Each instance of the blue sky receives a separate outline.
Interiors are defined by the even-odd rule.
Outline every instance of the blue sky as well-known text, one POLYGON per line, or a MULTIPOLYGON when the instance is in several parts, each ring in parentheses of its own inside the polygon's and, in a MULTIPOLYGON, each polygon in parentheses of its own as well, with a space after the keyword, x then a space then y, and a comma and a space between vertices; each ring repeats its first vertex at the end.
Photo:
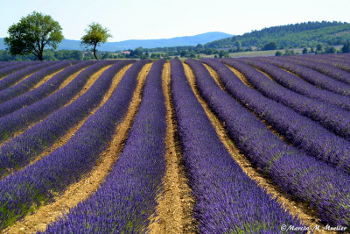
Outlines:
POLYGON ((80 39, 89 22, 97 22, 108 28, 113 36, 109 41, 117 41, 131 39, 167 38, 177 36, 192 35, 210 31, 220 31, 235 34, 240 34, 270 26, 309 21, 333 20, 350 22, 350 0, 293 0, 287 1, 277 0, 177 0, 49 0, 0 0, 0 37, 6 36, 8 27, 12 24, 18 22, 19 19, 35 10, 50 15, 61 24, 65 38, 70 39, 80 39))

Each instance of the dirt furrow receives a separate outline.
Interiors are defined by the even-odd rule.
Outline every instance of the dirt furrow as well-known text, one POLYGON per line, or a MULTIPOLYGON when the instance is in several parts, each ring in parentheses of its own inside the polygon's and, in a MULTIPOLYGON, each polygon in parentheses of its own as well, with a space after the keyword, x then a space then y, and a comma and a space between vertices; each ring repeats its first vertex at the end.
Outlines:
POLYGON ((113 65, 108 65, 102 68, 91 76, 87 82, 84 86, 83 89, 76 94, 70 101, 63 106, 64 107, 69 105, 75 101, 81 96, 87 92, 96 81, 104 72, 112 66, 113 65))
MULTIPOLYGON (((109 100, 113 93, 116 89, 120 81, 126 72, 131 66, 133 64, 129 64, 122 68, 115 76, 110 87, 99 104, 99 105, 94 108, 91 112, 74 126, 66 132, 66 134, 61 137, 52 145, 35 157, 35 159, 29 163, 26 167, 31 165, 38 161, 47 155, 53 152, 59 148, 67 143, 75 134, 86 121, 92 115, 109 100)), ((22 171, 25 167, 23 168, 18 169, 22 171)), ((10 172, 13 173, 14 171, 10 172)))
POLYGON ((39 71, 36 71, 31 73, 27 75, 26 75, 21 78, 16 82, 10 85, 9 87, 15 86, 16 85, 28 78, 37 72, 39 71))
POLYGON ((58 86, 57 90, 52 93, 52 94, 62 89, 71 83, 79 74, 85 70, 90 66, 92 65, 89 65, 72 74, 66 79, 65 79, 63 83, 61 83, 59 87, 58 86))
MULTIPOLYGON (((209 106, 201 96, 196 86, 196 79, 194 74, 189 65, 186 64, 184 65, 186 74, 192 89, 197 99, 200 103, 205 111, 206 114, 214 127, 217 134, 227 150, 230 154, 233 159, 252 180, 256 182, 259 186, 263 188, 266 193, 277 200, 282 207, 292 215, 298 218, 303 224, 308 226, 312 228, 316 226, 323 227, 319 219, 314 213, 306 204, 293 200, 291 196, 285 193, 278 188, 270 179, 266 177, 257 170, 243 154, 241 154, 239 150, 235 144, 231 139, 226 131, 224 126, 221 122, 211 110, 209 106)), ((321 231, 316 233, 322 233, 321 231)))
MULTIPOLYGON (((59 70, 54 72, 47 75, 35 85, 32 87, 27 91, 25 92, 28 92, 39 87, 43 84, 49 80, 54 76, 59 73, 63 71, 66 68, 63 68, 59 70)), ((17 85, 31 76, 37 72, 41 70, 40 68, 39 70, 31 73, 27 75, 26 75, 19 80, 13 84, 8 87, 12 87, 16 85, 17 85)))
MULTIPOLYGON (((91 76, 87 82, 81 90, 67 103, 61 107, 59 108, 61 108, 65 107, 69 105, 79 98, 81 96, 86 93, 89 89, 101 75, 102 73, 112 66, 113 65, 109 65, 107 66, 102 68, 91 76)), ((42 119, 31 124, 23 129, 17 131, 12 134, 12 136, 5 140, 6 141, 1 142, 0 146, 12 140, 12 138, 14 138, 22 134, 26 131, 31 128, 35 125, 45 120, 48 116, 46 116, 46 117, 42 119)), ((73 79, 77 76, 73 76, 72 74, 72 79, 73 79)))
POLYGON ((254 88, 242 73, 233 67, 225 64, 227 68, 228 67, 241 81, 242 82, 247 86, 251 88, 254 88))
POLYGON ((150 224, 148 228, 149 233, 159 234, 160 233, 196 233, 195 221, 192 215, 193 213, 194 199, 191 193, 191 190, 188 184, 188 179, 186 178, 184 168, 182 162, 182 157, 176 137, 176 124, 175 115, 171 100, 170 81, 170 63, 168 62, 164 65, 163 72, 163 81, 162 85, 165 98, 167 113, 166 152, 165 156, 166 160, 166 172, 163 181, 163 192, 159 194, 157 199, 158 203, 156 210, 156 214, 151 217, 150 224))
POLYGON ((84 176, 80 181, 69 186, 64 193, 54 198, 54 202, 43 206, 37 209, 34 213, 27 216, 12 226, 4 230, 5 233, 35 233, 39 231, 44 231, 48 225, 68 213, 70 209, 74 207, 79 203, 90 197, 99 187, 111 170, 114 164, 117 160, 127 138, 127 134, 132 124, 142 98, 142 91, 145 80, 152 64, 146 64, 142 69, 138 77, 138 83, 127 113, 123 120, 116 128, 115 133, 107 149, 102 152, 96 165, 91 172, 84 176))
POLYGON ((264 75, 269 79, 273 81, 275 81, 272 76, 265 72, 261 70, 256 67, 254 67, 256 70, 264 75))
POLYGON ((208 65, 204 63, 203 64, 207 70, 208 70, 210 74, 213 78, 216 84, 223 90, 225 90, 225 89, 224 85, 219 76, 215 71, 215 70, 208 65))

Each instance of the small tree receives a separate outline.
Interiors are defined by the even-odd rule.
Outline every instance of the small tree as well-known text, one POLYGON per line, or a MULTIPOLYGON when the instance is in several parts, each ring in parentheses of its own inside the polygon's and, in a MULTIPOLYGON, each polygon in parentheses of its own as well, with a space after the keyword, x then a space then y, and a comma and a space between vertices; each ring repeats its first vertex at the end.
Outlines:
POLYGON ((322 44, 317 44, 316 49, 316 54, 321 54, 323 52, 323 48, 322 44))
POLYGON ((261 49, 266 50, 273 50, 277 49, 277 44, 275 42, 271 42, 266 44, 265 44, 263 48, 261 49))
POLYGON ((86 34, 81 38, 82 42, 81 43, 88 47, 92 46, 92 49, 95 59, 98 60, 96 53, 97 49, 95 49, 103 43, 107 42, 107 39, 111 37, 111 34, 109 34, 109 30, 101 25, 97 23, 93 23, 88 26, 89 27, 85 30, 86 34))
POLYGON ((336 53, 336 49, 333 47, 331 46, 329 46, 325 48, 325 53, 332 54, 336 53))
POLYGON ((350 51, 350 42, 347 42, 343 45, 342 49, 342 53, 349 53, 350 51))
POLYGON ((58 22, 53 20, 50 15, 44 15, 41 13, 35 11, 27 16, 22 18, 17 24, 13 24, 8 30, 9 36, 5 38, 5 43, 9 48, 10 53, 14 55, 21 55, 34 54, 38 60, 43 60, 43 53, 46 46, 56 50, 58 44, 63 40, 62 29, 58 22))
POLYGON ((282 52, 280 51, 276 51, 275 56, 282 56, 282 52))
POLYGON ((308 49, 306 47, 304 48, 303 48, 302 52, 303 54, 307 54, 308 53, 308 49))
POLYGON ((223 50, 219 50, 218 54, 219 58, 228 58, 229 57, 229 53, 228 52, 223 50))

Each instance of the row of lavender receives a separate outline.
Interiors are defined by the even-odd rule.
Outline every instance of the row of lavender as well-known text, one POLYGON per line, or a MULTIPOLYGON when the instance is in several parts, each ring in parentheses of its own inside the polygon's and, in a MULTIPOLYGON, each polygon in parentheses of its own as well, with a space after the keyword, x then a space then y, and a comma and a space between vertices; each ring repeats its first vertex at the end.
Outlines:
MULTIPOLYGON (((172 84, 176 114, 179 121, 179 129, 183 147, 186 165, 190 172, 191 184, 196 196, 196 217, 200 223, 199 229, 204 233, 210 233, 214 231, 245 231, 256 232, 273 231, 278 232, 282 224, 286 223, 300 225, 300 223, 284 211, 279 204, 272 200, 254 182, 249 179, 232 159, 218 138, 213 127, 187 84, 182 66, 179 61, 172 61, 172 84), (197 115, 193 115, 192 107, 196 107, 197 115), (231 200, 240 200, 240 203, 232 203, 231 200), (195 126, 203 126, 200 130, 195 126), (209 133, 203 136, 203 131, 209 133), (242 218, 242 212, 246 217, 242 218), (201 153, 196 151, 202 149, 201 153)), ((154 210, 156 204, 155 200, 164 170, 164 151, 165 117, 164 98, 162 93, 160 76, 163 61, 159 61, 154 65, 149 77, 144 93, 144 98, 139 112, 125 148, 113 171, 99 191, 90 199, 78 206, 68 217, 49 227, 48 232, 75 231, 90 232, 98 230, 103 232, 120 231, 139 231, 145 228, 149 216, 154 210), (86 211, 91 210, 98 211, 98 221, 96 214, 86 211), (133 186, 126 182, 132 182, 133 186)), ((3 228, 27 212, 30 208, 30 204, 46 202, 51 196, 51 192, 62 191, 67 184, 81 176, 79 170, 88 170, 94 160, 83 162, 78 155, 89 152, 85 150, 79 150, 79 137, 85 139, 77 134, 74 138, 66 145, 33 165, 20 172, 12 174, 0 182, 0 194, 4 195, 1 218, 3 228), (73 147, 77 153, 68 151, 73 147), (74 148, 71 141, 76 143, 74 148)), ((87 136, 91 126, 83 131, 87 136)))
POLYGON ((238 69, 256 86, 267 96, 273 98, 271 99, 266 97, 260 92, 245 85, 225 66, 215 60, 202 60, 218 71, 228 91, 238 100, 254 112, 261 118, 265 120, 289 140, 296 146, 304 150, 309 154, 344 170, 349 172, 350 166, 350 142, 330 131, 316 122, 306 116, 310 116, 324 124, 327 127, 343 135, 348 135, 349 129, 349 120, 347 111, 317 101, 289 91, 273 82, 251 67, 236 60, 225 60, 226 63, 238 69), (332 121, 332 113, 336 116, 332 121), (292 108, 287 107, 289 104, 292 108), (298 113, 306 115, 304 116, 298 113))
MULTIPOLYGON (((344 185, 350 183, 350 178, 348 174, 311 156, 309 150, 305 153, 283 141, 266 127, 264 123, 251 113, 246 107, 256 112, 267 121, 281 123, 279 130, 290 135, 294 134, 302 140, 319 140, 319 147, 335 147, 335 151, 342 147, 346 147, 347 141, 339 145, 332 145, 333 141, 326 145, 324 139, 328 137, 337 138, 325 129, 305 117, 299 116, 294 112, 284 106, 266 98, 258 92, 245 86, 227 67, 215 60, 204 60, 218 72, 225 86, 227 93, 214 85, 207 85, 204 80, 213 79, 200 63, 192 60, 188 61, 196 73, 198 85, 205 99, 218 116, 225 123, 228 132, 239 148, 254 164, 270 177, 281 189, 295 197, 311 205, 323 222, 330 224, 349 225, 350 210, 349 187, 344 185), (281 125, 288 126, 300 126, 290 131, 281 125), (299 129, 305 132, 295 134, 299 129), (215 93, 212 89, 216 89, 215 93)), ((324 159, 332 161, 335 153, 334 152, 324 159)))
POLYGON ((0 118, 19 109, 23 107, 31 104, 42 99, 43 98, 56 91, 60 86, 68 77, 84 68, 93 64, 93 61, 88 61, 84 62, 80 62, 63 70, 63 71, 54 76, 49 80, 43 84, 39 87, 31 91, 25 93, 0 104, 0 118))
MULTIPOLYGON (((246 64, 251 64, 269 73, 275 78, 279 73, 274 71, 273 65, 264 63, 269 59, 255 60, 225 61, 245 74, 249 81, 264 95, 243 85, 228 68, 214 60, 203 60, 218 71, 228 93, 221 90, 203 66, 194 60, 187 61, 194 71, 199 90, 211 108, 225 124, 229 133, 241 150, 279 186, 286 192, 310 204, 315 208, 324 223, 349 225, 349 189, 341 186, 349 182, 349 175, 308 155, 313 155, 344 169, 349 170, 347 141, 331 132, 347 137, 348 131, 346 111, 296 93, 277 85, 246 64), (247 106, 262 118, 267 120, 296 145, 304 148, 305 152, 288 145, 270 132, 256 117, 243 106, 247 106), (289 123, 278 111, 296 118, 295 122, 289 123), (325 146, 316 139, 322 136, 330 144, 325 146), (335 113, 336 119, 332 121, 330 113, 335 113), (306 135, 315 126, 316 132, 306 135), (324 125, 325 129, 308 117, 324 125), (308 136, 316 134, 310 141, 308 136), (300 126, 292 128, 295 123, 300 126), (336 153, 337 158, 331 157, 336 153)), ((195 213, 201 233, 224 232, 280 232, 280 224, 301 224, 282 210, 280 206, 244 174, 225 149, 187 83, 183 68, 179 61, 172 61, 172 91, 185 163, 196 200, 195 213)), ((96 194, 73 210, 70 215, 50 226, 47 232, 127 232, 142 231, 147 225, 147 219, 156 206, 155 197, 164 173, 164 151, 165 111, 160 79, 163 60, 154 64, 147 80, 142 103, 124 150, 109 177, 96 194)), ((121 94, 114 93, 111 99, 95 114, 91 116, 69 143, 23 171, 10 175, 0 182, 0 228, 7 226, 28 212, 33 204, 47 202, 52 196, 52 192, 59 192, 90 170, 96 161, 98 153, 105 148, 115 126, 125 112, 135 85, 130 77, 134 78, 145 62, 138 62, 129 70, 117 89, 121 94), (121 110, 109 114, 107 108, 121 110), (88 141, 87 147, 80 142, 88 141)), ((28 161, 55 141, 99 103, 110 84, 113 76, 125 63, 118 63, 109 68, 86 94, 70 105, 61 109, 55 108, 35 118, 49 117, 19 137, 13 139, 0 148, 4 156, 2 168, 8 169, 25 165, 28 161), (48 139, 47 132, 54 133, 48 139), (63 121, 64 127, 59 129, 63 121)), ((52 82, 56 88, 42 86, 38 89, 10 100, 16 100, 19 108, 26 104, 25 96, 36 98, 31 106, 33 111, 40 106, 50 109, 50 96, 69 75, 90 64, 78 64, 69 68, 69 72, 56 75, 52 82)), ((346 94, 337 94, 309 85, 310 90, 317 91, 327 100, 347 100, 346 94)), ((101 68, 100 64, 86 73, 81 80, 89 78, 94 70, 101 68)), ((9 112, 14 118, 22 109, 9 112)), ((280 80, 285 77, 286 71, 282 74, 280 80)), ((25 112, 30 118, 32 112, 25 112)))
MULTIPOLYGON (((195 197, 195 201, 194 214, 199 223, 200 233, 279 233, 281 229, 281 224, 287 224, 301 226, 299 222, 281 208, 279 204, 268 196, 260 187, 245 174, 239 166, 231 157, 218 137, 213 126, 189 86, 181 62, 177 60, 172 60, 172 92, 174 99, 174 104, 178 126, 179 135, 182 147, 184 162, 187 170, 191 188, 195 197)), ((200 84, 210 89, 208 96, 212 96, 219 94, 215 88, 215 84, 211 79, 207 79, 200 73, 195 74, 203 84, 200 84)), ((220 96, 217 101, 227 104, 220 96)), ((232 112, 230 114, 236 115, 238 113, 232 112)))
POLYGON ((5 76, 1 78, 0 83, 0 90, 3 90, 15 84, 20 81, 25 77, 29 75, 34 72, 51 65, 56 64, 58 64, 55 62, 41 62, 43 63, 39 63, 27 64, 28 63, 23 64, 21 63, 9 66, 0 70, 0 74, 5 76))
MULTIPOLYGON (((12 98, 24 93, 29 90, 51 73, 52 73, 56 72, 65 68, 73 63, 76 63, 77 61, 74 62, 66 61, 56 63, 52 64, 48 63, 45 69, 41 69, 40 71, 30 75, 30 76, 21 82, 5 89, 0 91, 0 103, 4 102, 11 99, 12 98)), ((9 80, 7 76, 3 81, 9 80)))
POLYGON ((52 225, 47 229, 46 233, 139 233, 145 231, 147 226, 149 216, 155 211, 156 203, 156 196, 161 186, 161 182, 165 169, 165 160, 164 156, 165 152, 166 112, 164 96, 162 92, 162 68, 165 61, 159 60, 153 64, 147 78, 143 93, 143 98, 131 129, 125 146, 111 172, 95 194, 72 210, 69 215, 52 225))
POLYGON ((35 62, 16 62, 6 63, 0 62, 0 80, 1 80, 5 77, 11 73, 18 71, 29 66, 33 66, 36 64, 46 64, 47 66, 47 63, 35 62))
MULTIPOLYGON (((23 129, 32 123, 41 119, 64 105, 70 101, 84 86, 92 74, 96 72, 103 67, 108 65, 113 62, 107 61, 102 62, 98 62, 88 68, 82 72, 71 82, 67 86, 48 96, 28 106, 19 106, 23 107, 11 113, 0 118, 0 141, 4 141, 12 136, 14 132, 23 129)), ((34 90, 29 94, 35 98, 42 90, 46 85, 44 87, 40 87, 34 90)), ((14 104, 19 99, 9 99, 9 105, 14 104)), ((64 73, 64 79, 68 77, 69 74, 64 73)), ((7 103, 3 103, 3 105, 7 105, 7 103)), ((60 74, 55 75, 60 77, 60 74)), ((17 97, 21 99, 21 96, 17 97)), ((56 78, 54 76, 54 81, 56 78)))
MULTIPOLYGON (((245 232, 279 232, 282 224, 287 224, 299 226, 299 222, 284 211, 276 201, 271 199, 265 192, 249 179, 231 157, 217 136, 215 131, 201 106, 187 83, 181 61, 175 60, 171 62, 172 92, 179 133, 185 164, 189 174, 190 184, 196 199, 195 216, 199 222, 200 233, 245 232)), ((164 98, 161 87, 161 74, 163 61, 159 61, 154 64, 146 82, 143 100, 123 151, 109 176, 96 193, 87 200, 81 203, 62 219, 48 227, 47 233, 67 232, 78 233, 90 233, 99 232, 104 233, 139 232, 144 231, 147 226, 149 216, 154 212, 156 202, 155 198, 165 169, 164 155, 165 151, 164 147, 165 127, 166 129, 164 98)))
MULTIPOLYGON (((331 66, 339 68, 345 71, 350 72, 350 60, 349 62, 350 57, 349 54, 339 54, 335 55, 329 54, 327 55, 319 55, 315 56, 311 55, 302 56, 301 60, 301 56, 291 56, 287 58, 290 59, 295 59, 300 60, 304 63, 308 61, 311 62, 315 62, 318 64, 316 69, 314 70, 318 70, 321 71, 325 69, 320 67, 324 67, 325 64, 328 69, 330 64, 331 66)), ((328 72, 324 73, 327 74, 327 73, 328 72)))
MULTIPOLYGON (((254 66, 271 75, 276 82, 289 89, 295 92, 311 98, 317 99, 324 102, 340 107, 346 110, 350 110, 350 97, 337 94, 331 91, 325 90, 297 77, 296 75, 282 69, 279 69, 278 66, 268 63, 271 60, 267 59, 262 59, 245 59, 239 60, 254 66)), ((346 72, 339 69, 333 67, 333 70, 328 70, 335 73, 342 72, 346 72)), ((311 76, 317 77, 317 71, 311 70, 316 73, 311 76)), ((285 61, 286 64, 291 62, 285 61)), ((279 62, 283 62, 282 58, 279 62)))
MULTIPOLYGON (((128 108, 128 104, 131 99, 137 83, 136 77, 141 69, 147 61, 141 61, 136 63, 128 70, 109 100, 93 114, 67 143, 42 159, 20 171, 11 174, 0 181, 0 228, 3 228, 11 224, 28 213, 35 204, 40 204, 48 202, 52 199, 53 194, 61 192, 69 185, 79 180, 85 174, 90 171, 98 159, 100 154, 107 146, 115 129, 115 127, 122 119, 128 108)), ((116 69, 112 67, 103 73, 103 76, 111 77, 115 74, 116 69)), ((113 66, 121 66, 117 64, 113 66)))
MULTIPOLYGON (((29 163, 36 156, 44 150, 51 147, 54 142, 62 136, 73 126, 90 113, 90 111, 100 103, 104 95, 110 86, 114 75, 122 68, 131 62, 129 61, 120 61, 107 70, 92 86, 87 92, 69 105, 60 108, 51 114, 40 122, 17 137, 11 139, 0 147, 0 176, 3 176, 8 171, 12 171, 13 169, 22 167, 29 163)), ((35 106, 41 105, 41 108, 48 108, 48 106, 53 106, 52 98, 50 98, 34 105, 35 106)), ((100 65, 106 65, 104 62, 100 65)))

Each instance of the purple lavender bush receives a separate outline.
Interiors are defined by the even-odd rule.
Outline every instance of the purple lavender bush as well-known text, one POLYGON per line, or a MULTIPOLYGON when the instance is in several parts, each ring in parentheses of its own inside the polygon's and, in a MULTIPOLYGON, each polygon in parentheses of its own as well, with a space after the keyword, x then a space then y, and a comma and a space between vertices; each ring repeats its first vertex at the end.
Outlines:
MULTIPOLYGON (((275 200, 268 196, 262 188, 261 188, 244 173, 240 167, 231 157, 218 137, 214 129, 201 106, 194 95, 186 79, 182 65, 179 60, 172 60, 172 90, 180 140, 182 148, 185 166, 188 173, 189 180, 195 199, 194 215, 198 222, 200 233, 279 233, 282 224, 287 224, 300 226, 300 222, 285 211, 275 200)), ((216 84, 208 83, 209 87, 216 84)), ((230 113, 236 115, 235 111, 230 113)))
POLYGON ((0 104, 0 117, 4 116, 17 110, 25 106, 27 106, 47 96, 58 89, 61 84, 71 75, 85 67, 92 65, 95 62, 91 61, 83 61, 85 62, 80 62, 73 66, 67 68, 63 71, 57 74, 38 88, 31 91, 25 93, 6 102, 0 104))
POLYGON ((91 196, 88 200, 82 202, 76 207, 65 217, 48 227, 46 233, 139 233, 145 230, 147 226, 149 217, 155 210, 156 204, 156 196, 161 186, 161 180, 165 171, 165 143, 166 121, 166 114, 164 94, 162 92, 162 68, 165 61, 159 60, 153 64, 146 81, 143 93, 143 98, 128 137, 124 148, 112 170, 96 193, 91 196))
MULTIPOLYGON (((253 164, 258 169, 267 176, 278 186, 285 192, 288 193, 296 199, 304 202, 310 205, 311 209, 315 210, 321 221, 331 225, 342 225, 348 227, 350 226, 350 187, 346 186, 350 181, 350 176, 344 172, 303 152, 283 141, 269 130, 256 116, 239 103, 237 99, 221 89, 213 83, 213 79, 203 65, 190 59, 188 62, 194 70, 197 80, 198 88, 210 107, 225 124, 228 133, 238 147, 253 164)), ((214 67, 220 75, 221 78, 226 81, 234 81, 239 79, 233 77, 231 72, 227 67, 214 65, 219 61, 209 60, 204 61, 214 67)), ((237 86, 235 93, 239 92, 244 93, 249 92, 238 83, 233 82, 229 83, 225 83, 227 89, 231 86, 237 86)), ((291 116, 288 121, 294 122, 291 116)), ((320 144, 325 144, 325 142, 320 142, 320 144)))
MULTIPOLYGON (((297 147, 304 150, 307 154, 311 155, 345 171, 350 173, 350 142, 331 132, 316 122, 306 117, 299 114, 290 108, 280 103, 265 97, 258 91, 248 87, 241 82, 225 65, 215 60, 205 59, 203 61, 217 70, 228 92, 241 103, 257 115, 275 128, 280 134, 285 136, 289 141, 297 147)), ((256 73, 250 74, 251 70, 243 70, 243 66, 239 66, 244 75, 251 77, 256 73)), ((233 65, 238 67, 238 63, 234 61, 230 60, 229 64, 233 65)))
POLYGON ((141 69, 147 61, 141 61, 136 63, 128 70, 112 96, 96 113, 91 116, 69 141, 69 142, 44 158, 20 171, 13 173, 0 181, 0 229, 4 228, 27 214, 35 204, 38 205, 49 202, 53 198, 53 194, 62 192, 69 185, 80 180, 82 176, 90 171, 96 163, 100 154, 107 146, 115 130, 116 125, 121 121, 127 110, 137 83, 136 77, 141 69))
POLYGON ((84 86, 92 74, 96 72, 103 67, 114 62, 108 61, 102 61, 96 63, 85 70, 81 73, 70 83, 65 87, 57 92, 41 100, 36 102, 31 105, 24 107, 1 118, 0 119, 0 142, 5 140, 11 137, 13 133, 17 131, 25 128, 32 123, 44 118, 51 113, 59 108, 63 106, 71 100, 84 86))
POLYGON ((0 91, 0 103, 2 103, 23 93, 29 90, 38 83, 44 78, 51 73, 55 72, 68 66, 72 64, 70 63, 72 62, 62 61, 47 67, 31 75, 31 76, 15 85, 4 90, 0 91))
POLYGON ((92 109, 98 106, 111 84, 112 80, 116 73, 126 65, 130 63, 129 61, 118 61, 103 73, 100 77, 86 93, 69 105, 61 108, 51 114, 44 120, 35 125, 17 137, 12 139, 4 144, 0 148, 0 177, 12 171, 12 169, 20 168, 26 165, 40 153, 51 146, 55 141, 61 137, 72 127, 89 114, 92 109))

